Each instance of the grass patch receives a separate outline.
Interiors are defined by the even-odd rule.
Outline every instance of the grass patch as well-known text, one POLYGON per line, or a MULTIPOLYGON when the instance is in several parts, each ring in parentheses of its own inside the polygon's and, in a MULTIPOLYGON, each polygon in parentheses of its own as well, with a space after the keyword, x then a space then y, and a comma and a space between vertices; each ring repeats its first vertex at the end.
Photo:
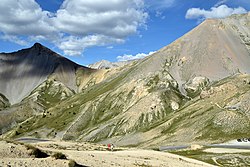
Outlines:
POLYGON ((155 91, 157 88, 157 84, 159 83, 160 79, 158 74, 156 75, 155 76, 150 78, 146 84, 147 87, 150 87, 148 91, 151 92, 155 91))
POLYGON ((175 151, 170 151, 170 153, 171 153, 183 156, 190 158, 199 160, 213 165, 218 165, 212 160, 213 154, 208 153, 204 152, 203 153, 203 149, 199 149, 197 150, 191 150, 175 151))
POLYGON ((78 94, 72 97, 67 99, 62 102, 59 102, 63 105, 52 107, 47 110, 46 117, 38 116, 36 116, 33 123, 29 122, 26 126, 23 123, 23 127, 27 127, 25 128, 27 129, 23 128, 22 132, 28 132, 39 128, 45 126, 48 128, 52 128, 58 130, 63 130, 68 124, 72 122, 80 111, 80 106, 89 101, 93 100, 100 95, 111 90, 112 90, 117 87, 122 80, 126 77, 133 68, 127 71, 126 71, 122 74, 108 82, 108 81, 103 82, 99 84, 93 86, 89 88, 83 93, 78 94), (73 107, 69 108, 67 108, 67 106, 71 106, 73 103, 73 107))
POLYGON ((219 166, 232 167, 236 167, 249 166, 250 160, 250 153, 210 153, 203 151, 208 148, 202 148, 204 149, 194 150, 190 150, 174 151, 170 151, 170 153, 171 153, 183 156, 201 161, 214 165, 219 166))

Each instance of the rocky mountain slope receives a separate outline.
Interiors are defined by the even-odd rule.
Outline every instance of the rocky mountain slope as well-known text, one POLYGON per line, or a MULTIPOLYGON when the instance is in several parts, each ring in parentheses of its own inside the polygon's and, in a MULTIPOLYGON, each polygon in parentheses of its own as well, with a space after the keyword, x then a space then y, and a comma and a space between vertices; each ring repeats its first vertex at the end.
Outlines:
POLYGON ((196 77, 204 77, 212 81, 218 80, 237 73, 250 73, 250 52, 249 44, 250 40, 249 36, 250 32, 250 13, 247 14, 239 15, 234 15, 225 19, 210 19, 206 20, 197 27, 176 41, 158 51, 154 56, 150 56, 138 65, 138 70, 134 72, 135 77, 148 75, 148 73, 153 73, 165 70, 169 72, 174 79, 179 83, 180 92, 185 93, 183 89, 186 83, 192 83, 192 80, 196 77))
POLYGON ((9 106, 10 106, 8 99, 4 96, 5 95, 0 94, 0 110, 8 107, 9 106))
POLYGON ((76 76, 75 74, 78 69, 83 67, 74 63, 67 59, 44 47, 40 44, 36 43, 34 46, 28 49, 24 49, 13 53, 1 53, 0 56, 0 92, 6 96, 11 104, 15 104, 21 101, 25 97, 29 95, 32 91, 49 77, 53 74, 54 78, 59 81, 63 83, 73 90, 77 91, 76 80, 76 76))
MULTIPOLYGON (((119 68, 103 70, 93 70, 82 67, 68 65, 70 69, 80 68, 80 70, 68 70, 65 75, 55 74, 55 76, 74 77, 70 84, 59 77, 55 79, 54 73, 32 89, 22 102, 3 109, 0 113, 0 125, 3 138, 16 138, 26 136, 45 138, 54 138, 66 140, 88 141, 104 143, 112 142, 118 145, 125 145, 156 148, 161 145, 178 144, 219 142, 237 138, 249 136, 249 116, 250 108, 249 104, 250 58, 249 44, 250 26, 250 14, 243 15, 234 15, 225 19, 207 20, 193 30, 171 44, 163 48, 154 54, 144 59, 136 61, 119 68)), ((2 89, 0 92, 13 102, 10 95, 2 89)))

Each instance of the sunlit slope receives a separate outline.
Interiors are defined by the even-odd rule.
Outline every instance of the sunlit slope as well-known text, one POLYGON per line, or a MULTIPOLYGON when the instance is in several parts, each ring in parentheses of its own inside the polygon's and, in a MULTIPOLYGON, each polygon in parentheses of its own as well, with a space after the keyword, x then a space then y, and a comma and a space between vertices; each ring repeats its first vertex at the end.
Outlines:
POLYGON ((205 77, 212 81, 221 79, 239 72, 244 73, 249 73, 250 71, 250 32, 250 14, 245 14, 241 15, 234 15, 225 19, 209 19, 205 21, 188 33, 171 44, 163 48, 152 56, 150 56, 144 60, 138 66, 138 70, 134 71, 134 76, 141 77, 156 72, 165 70, 169 72, 178 83, 180 87, 188 81, 200 76, 205 77))
POLYGON ((68 140, 88 141, 105 143, 110 142, 120 145, 127 145, 145 147, 154 147, 162 145, 175 144, 206 143, 221 142, 249 135, 249 89, 250 56, 249 51, 249 14, 243 15, 235 15, 225 19, 213 20, 207 20, 193 30, 171 44, 163 48, 154 54, 144 59, 136 61, 119 68, 104 70, 82 70, 78 68, 75 73, 77 92, 66 82, 55 75, 50 76, 30 93, 18 106, 22 108, 22 112, 17 112, 11 107, 4 110, 6 114, 12 109, 13 113, 31 113, 18 119, 10 114, 8 119, 17 121, 12 125, 12 121, 8 121, 10 131, 6 130, 3 138, 15 138, 27 136, 68 140), (34 109, 41 105, 41 110, 34 110, 33 115, 29 109, 21 106, 32 103, 34 109))

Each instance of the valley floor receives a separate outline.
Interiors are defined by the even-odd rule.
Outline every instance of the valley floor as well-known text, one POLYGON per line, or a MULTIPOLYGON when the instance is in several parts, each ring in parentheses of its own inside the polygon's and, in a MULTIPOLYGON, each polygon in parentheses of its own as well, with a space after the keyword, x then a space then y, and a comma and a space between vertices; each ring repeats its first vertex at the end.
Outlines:
POLYGON ((73 166, 77 164, 79 166, 107 167, 114 166, 127 166, 132 167, 141 166, 145 167, 149 166, 166 167, 176 167, 180 166, 191 167, 198 167, 205 166, 203 167, 213 166, 200 161, 169 153, 162 152, 150 150, 145 150, 126 148, 117 148, 112 152, 107 150, 107 147, 103 145, 92 144, 88 143, 78 143, 58 141, 38 141, 34 143, 23 143, 0 141, 0 166, 73 166), (34 151, 31 153, 32 148, 34 150, 35 147, 42 151, 48 154, 49 156, 45 158, 35 158, 34 151), (66 155, 65 159, 57 155, 66 155))

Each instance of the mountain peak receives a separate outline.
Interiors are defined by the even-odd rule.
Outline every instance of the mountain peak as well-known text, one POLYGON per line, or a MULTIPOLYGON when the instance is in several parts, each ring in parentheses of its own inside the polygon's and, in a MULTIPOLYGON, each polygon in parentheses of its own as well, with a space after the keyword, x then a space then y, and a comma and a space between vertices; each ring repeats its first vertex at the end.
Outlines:
POLYGON ((46 48, 48 47, 46 47, 41 44, 36 42, 31 48, 39 49, 46 48))
POLYGON ((42 47, 42 44, 41 44, 37 42, 32 46, 35 47, 42 47))
POLYGON ((76 90, 76 82, 75 80, 76 76, 76 72, 81 66, 62 56, 53 51, 39 43, 35 43, 32 47, 20 50, 12 53, 0 54, 0 79, 0 93, 4 95, 8 99, 11 104, 15 104, 21 101, 25 97, 30 94, 32 90, 38 86, 48 78, 48 77, 53 75, 56 79, 64 84, 73 90, 76 90), (21 78, 19 82, 15 82, 17 78, 21 78), (16 91, 10 91, 14 89, 16 91))
MULTIPOLYGON (((51 55, 51 56, 62 57, 62 56, 53 51, 47 47, 39 43, 34 43, 34 45, 30 48, 27 49, 30 50, 34 53, 39 53, 39 55, 42 53, 45 53, 51 55)), ((45 54, 41 54, 43 55, 45 54)))

